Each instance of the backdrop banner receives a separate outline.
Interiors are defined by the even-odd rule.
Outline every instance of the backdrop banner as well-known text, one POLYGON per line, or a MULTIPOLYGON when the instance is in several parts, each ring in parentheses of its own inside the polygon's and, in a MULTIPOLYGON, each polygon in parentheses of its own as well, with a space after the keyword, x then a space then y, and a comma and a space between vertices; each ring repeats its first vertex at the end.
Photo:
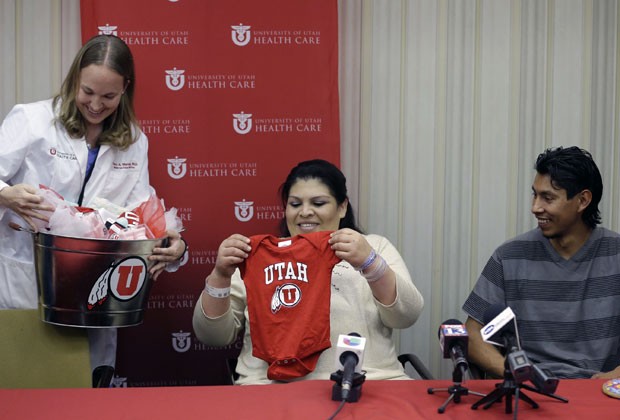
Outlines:
POLYGON ((215 261, 219 244, 234 232, 244 234, 277 233, 277 226, 284 213, 278 194, 278 188, 291 168, 300 161, 319 157, 340 164, 339 133, 337 0, 290 1, 222 0, 187 1, 183 0, 81 0, 82 42, 98 34, 113 34, 125 40, 134 54, 136 70, 136 111, 142 129, 149 138, 149 164, 151 183, 168 208, 177 207, 187 230, 183 234, 190 247, 188 256, 177 273, 163 273, 153 287, 143 325, 120 329, 114 387, 222 384, 228 380, 226 360, 238 355, 239 341, 225 348, 214 348, 201 344, 193 333, 191 320, 194 306, 215 261))

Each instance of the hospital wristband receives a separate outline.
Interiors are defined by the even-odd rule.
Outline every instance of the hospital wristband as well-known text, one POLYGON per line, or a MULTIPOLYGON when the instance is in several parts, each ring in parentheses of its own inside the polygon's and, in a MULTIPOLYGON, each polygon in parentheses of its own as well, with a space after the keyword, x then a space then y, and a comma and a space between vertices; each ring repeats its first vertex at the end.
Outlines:
POLYGON ((365 261, 362 265, 356 268, 356 270, 362 272, 371 266, 375 260, 377 256, 375 250, 371 248, 371 251, 369 255, 365 261))
POLYGON ((208 295, 213 297, 216 298, 225 298, 229 296, 230 294, 231 289, 230 287, 222 288, 217 288, 212 286, 207 283, 205 285, 205 290, 208 295))
POLYGON ((361 273, 367 281, 368 283, 372 283, 380 279, 384 276, 388 266, 384 258, 379 255, 377 257, 379 261, 378 262, 373 270, 367 273, 361 271, 361 273))

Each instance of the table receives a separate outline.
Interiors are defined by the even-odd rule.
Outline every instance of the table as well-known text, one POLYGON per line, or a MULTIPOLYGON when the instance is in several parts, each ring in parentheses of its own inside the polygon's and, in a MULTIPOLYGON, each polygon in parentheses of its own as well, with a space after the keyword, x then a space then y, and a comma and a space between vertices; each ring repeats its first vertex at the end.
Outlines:
MULTIPOLYGON (((328 419, 340 404, 331 399, 331 390, 334 383, 330 381, 301 381, 296 383, 268 385, 90 389, 86 388, 58 389, 0 389, 0 418, 5 420, 22 419, 132 419, 180 419, 184 420, 204 419, 328 419)), ((514 415, 505 413, 505 402, 493 404, 489 409, 472 410, 470 406, 482 397, 472 395, 463 395, 459 404, 450 403, 442 415, 436 410, 448 397, 448 392, 427 393, 429 387, 450 387, 452 382, 444 380, 405 380, 401 381, 367 381, 363 384, 360 400, 355 403, 347 403, 334 420, 359 419, 506 419, 512 419, 514 415)), ((609 419, 620 418, 620 400, 610 398, 602 393, 601 386, 604 380, 561 380, 556 393, 568 399, 569 404, 529 391, 524 391, 541 406, 535 410, 523 401, 518 404, 518 419, 609 419)), ((487 380, 472 380, 462 383, 468 390, 488 393, 501 381, 487 380)))

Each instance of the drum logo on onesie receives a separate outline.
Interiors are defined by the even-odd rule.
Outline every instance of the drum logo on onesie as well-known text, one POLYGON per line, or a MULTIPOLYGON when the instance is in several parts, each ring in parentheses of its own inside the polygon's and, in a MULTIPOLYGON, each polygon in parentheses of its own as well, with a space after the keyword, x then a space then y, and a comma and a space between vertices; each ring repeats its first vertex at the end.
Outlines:
POLYGON ((291 283, 288 283, 277 287, 272 297, 271 304, 271 310, 274 314, 278 312, 282 306, 283 307, 291 308, 297 305, 301 301, 302 293, 300 288, 296 285, 291 283))

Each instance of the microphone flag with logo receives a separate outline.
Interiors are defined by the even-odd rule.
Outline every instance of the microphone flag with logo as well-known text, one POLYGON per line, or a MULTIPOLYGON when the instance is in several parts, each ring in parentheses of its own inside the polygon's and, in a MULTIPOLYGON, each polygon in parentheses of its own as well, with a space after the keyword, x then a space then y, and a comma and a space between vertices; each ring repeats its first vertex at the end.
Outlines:
POLYGON ((354 354, 357 358, 357 361, 355 367, 355 372, 361 373, 366 342, 366 338, 356 333, 349 333, 348 335, 340 334, 338 338, 336 356, 335 358, 336 370, 344 370, 344 362, 347 357, 354 354))
POLYGON ((481 328, 482 341, 502 347, 516 347, 520 350, 520 342, 516 325, 516 318, 514 313, 511 308, 500 304, 490 305, 484 315, 485 325, 481 328))
POLYGON ((451 358, 453 362, 455 369, 461 369, 463 373, 469 368, 467 360, 468 342, 469 336, 466 327, 459 320, 453 319, 449 319, 440 325, 438 336, 442 353, 445 359, 451 358))

